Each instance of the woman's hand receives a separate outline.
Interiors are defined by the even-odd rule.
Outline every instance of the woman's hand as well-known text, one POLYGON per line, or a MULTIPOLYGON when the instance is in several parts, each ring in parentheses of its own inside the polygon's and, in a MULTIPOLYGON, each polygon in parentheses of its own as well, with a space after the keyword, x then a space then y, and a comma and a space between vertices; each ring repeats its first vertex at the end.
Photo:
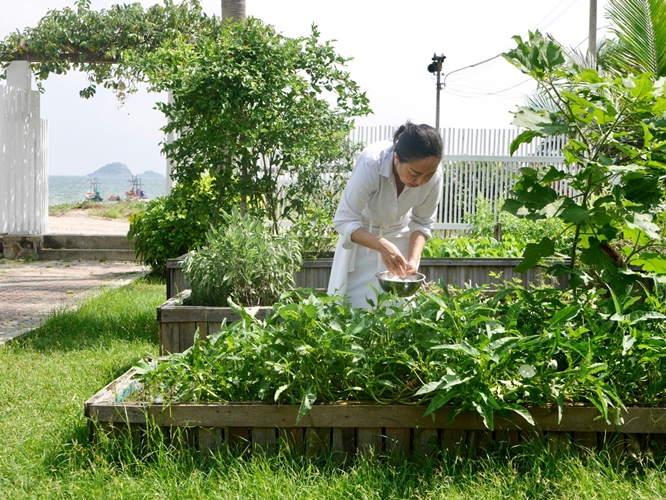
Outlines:
POLYGON ((410 276, 415 274, 418 270, 418 261, 414 261, 410 259, 407 263, 406 272, 406 276, 410 276))
POLYGON ((380 239, 381 245, 380 253, 385 266, 390 273, 401 278, 414 273, 409 271, 409 265, 407 261, 396 246, 388 240, 382 238, 380 239))

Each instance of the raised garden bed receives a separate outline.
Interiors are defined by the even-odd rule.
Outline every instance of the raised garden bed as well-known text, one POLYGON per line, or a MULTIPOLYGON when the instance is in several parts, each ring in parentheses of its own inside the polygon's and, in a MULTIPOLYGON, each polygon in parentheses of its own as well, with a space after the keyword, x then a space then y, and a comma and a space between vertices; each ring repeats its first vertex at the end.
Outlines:
POLYGON ((435 418, 422 418, 425 408, 414 406, 353 403, 318 404, 297 424, 298 406, 257 403, 164 404, 127 400, 139 387, 134 379, 135 369, 131 369, 85 402, 85 415, 92 421, 91 429, 131 429, 134 436, 139 436, 149 423, 161 427, 166 437, 176 435, 179 429, 188 436, 181 442, 206 454, 222 448, 274 452, 281 446, 288 445, 291 452, 313 455, 323 452, 332 452, 335 459, 343 461, 357 454, 371 454, 435 456, 441 453, 472 454, 494 445, 511 444, 543 438, 553 447, 572 441, 591 449, 608 445, 618 453, 648 449, 663 450, 666 427, 666 408, 630 408, 623 414, 624 424, 611 425, 598 418, 600 412, 595 407, 577 406, 567 407, 559 424, 556 409, 534 408, 529 410, 536 423, 534 427, 519 417, 514 420, 495 418, 495 431, 487 431, 480 416, 473 412, 463 412, 450 424, 445 424, 451 409, 445 406, 435 413, 435 418))
MULTIPOLYGON (((525 283, 533 283, 540 282, 542 273, 539 269, 535 268, 524 274, 514 272, 514 268, 523 260, 519 258, 423 258, 420 264, 419 272, 423 273, 428 281, 444 282, 461 288, 467 286, 477 287, 487 284, 499 283, 503 280, 509 281, 514 278, 519 278, 525 283), (501 278, 496 278, 490 274, 501 274, 501 278)), ((304 260, 301 270, 294 275, 295 287, 327 289, 333 258, 324 258, 315 260, 304 260)), ((190 287, 185 278, 182 266, 185 255, 181 256, 167 261, 167 299, 171 298, 190 287)), ((568 287, 568 281, 566 277, 560 275, 557 286, 568 287)), ((545 280, 549 284, 550 277, 545 280)))
MULTIPOLYGON (((186 290, 167 301, 157 308, 157 319, 159 326, 159 351, 161 355, 182 352, 193 345, 197 328, 200 339, 219 331, 224 320, 228 323, 239 320, 240 316, 231 307, 215 307, 193 306, 186 305, 190 295, 190 290, 186 290)), ((255 307, 251 312, 259 319, 263 319, 271 307, 255 307)))

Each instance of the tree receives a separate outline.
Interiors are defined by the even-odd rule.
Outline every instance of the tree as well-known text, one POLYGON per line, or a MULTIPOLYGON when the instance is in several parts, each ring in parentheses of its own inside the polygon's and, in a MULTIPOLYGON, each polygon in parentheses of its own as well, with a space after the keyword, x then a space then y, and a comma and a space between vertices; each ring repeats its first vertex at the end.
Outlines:
POLYGON ((248 198, 248 211, 272 221, 277 232, 279 221, 289 209, 290 200, 282 196, 284 192, 282 181, 289 178, 296 179, 300 170, 312 165, 322 156, 329 156, 340 150, 356 116, 369 113, 368 99, 343 68, 347 60, 336 53, 330 42, 320 42, 316 26, 309 37, 287 38, 253 17, 244 22, 224 23, 215 37, 193 44, 176 39, 136 62, 151 83, 151 90, 173 92, 173 102, 158 105, 169 121, 164 131, 176 133, 177 139, 163 147, 165 154, 174 161, 173 177, 178 182, 191 183, 207 171, 213 176, 220 200, 229 197, 248 198))
MULTIPOLYGON (((666 258, 661 247, 660 229, 653 221, 656 214, 663 212, 666 174, 666 79, 656 79, 649 73, 624 77, 601 75, 595 70, 583 69, 566 61, 559 46, 537 33, 531 33, 527 42, 516 36, 517 48, 505 54, 506 59, 534 79, 555 105, 552 111, 524 107, 515 113, 514 124, 527 129, 511 144, 512 153, 521 144, 534 138, 565 134, 569 140, 563 151, 567 170, 561 171, 552 166, 538 170, 524 168, 504 208, 512 214, 534 220, 557 217, 574 230, 574 239, 570 253, 571 269, 558 269, 572 275, 571 286, 581 286, 592 281, 601 283, 619 297, 625 297, 640 276, 631 270, 636 265, 645 272, 666 274, 666 258), (551 185, 564 179, 578 192, 574 197, 562 196, 551 185)), ((533 266, 543 258, 554 255, 554 242, 545 237, 539 244, 528 245, 519 272, 533 266)))
POLYGON ((221 11, 223 20, 230 19, 236 22, 241 21, 245 21, 246 17, 246 11, 245 0, 222 0, 221 11))
POLYGON ((656 76, 666 76, 666 3, 662 0, 610 0, 606 15, 611 22, 611 31, 617 36, 617 40, 610 40, 607 54, 604 59, 605 69, 632 73, 642 73, 649 72, 656 76))

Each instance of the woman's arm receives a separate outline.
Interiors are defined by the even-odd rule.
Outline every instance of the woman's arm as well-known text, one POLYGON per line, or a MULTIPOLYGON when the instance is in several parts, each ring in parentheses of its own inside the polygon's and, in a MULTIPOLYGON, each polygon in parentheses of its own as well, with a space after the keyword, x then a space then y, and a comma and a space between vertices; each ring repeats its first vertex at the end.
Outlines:
POLYGON ((421 231, 413 231, 410 235, 406 273, 406 275, 411 275, 417 272, 420 259, 423 249, 427 240, 426 236, 421 231))
MULTIPOLYGON (((394 276, 403 277, 409 274, 414 274, 408 272, 408 263, 397 247, 392 243, 384 238, 374 235, 361 227, 352 233, 351 240, 357 244, 379 252, 386 267, 394 276)), ((411 248, 411 241, 412 237, 410 235, 410 250, 411 248)), ((420 246, 422 251, 423 245, 420 246)), ((420 257, 420 250, 418 254, 420 257)))

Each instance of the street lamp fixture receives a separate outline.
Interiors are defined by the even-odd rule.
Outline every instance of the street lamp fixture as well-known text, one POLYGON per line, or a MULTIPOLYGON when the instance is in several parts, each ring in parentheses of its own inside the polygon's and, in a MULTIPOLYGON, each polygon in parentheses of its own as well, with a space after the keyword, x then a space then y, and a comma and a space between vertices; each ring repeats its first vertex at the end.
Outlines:
POLYGON ((436 128, 439 132, 440 99, 440 92, 443 86, 441 82, 441 78, 442 66, 445 58, 446 58, 443 54, 439 55, 435 53, 432 58, 432 62, 429 64, 427 68, 429 72, 437 75, 436 92, 436 128))

